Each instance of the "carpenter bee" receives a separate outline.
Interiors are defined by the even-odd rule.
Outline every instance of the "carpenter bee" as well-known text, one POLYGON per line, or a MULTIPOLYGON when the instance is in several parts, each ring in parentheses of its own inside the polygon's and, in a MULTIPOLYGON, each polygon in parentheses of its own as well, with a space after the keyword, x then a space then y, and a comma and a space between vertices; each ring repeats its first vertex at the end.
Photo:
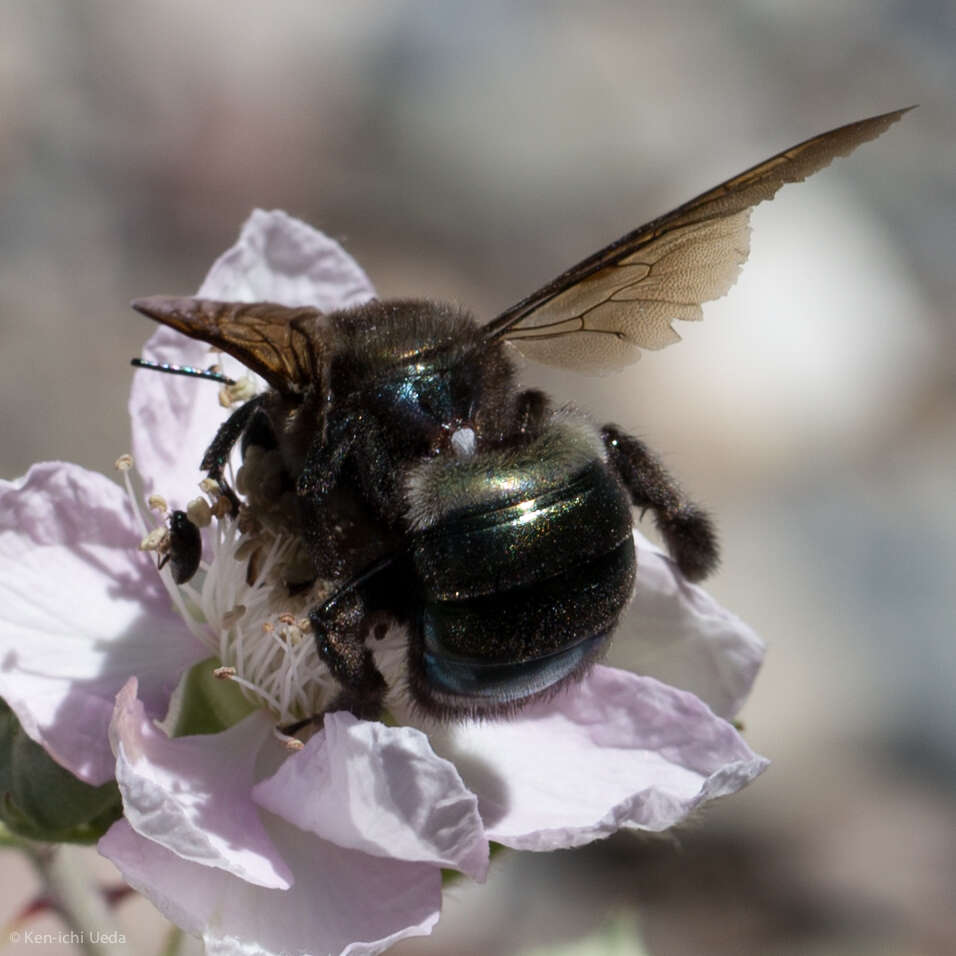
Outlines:
POLYGON ((367 643, 385 622, 402 621, 408 627, 407 676, 411 698, 424 711, 440 718, 506 713, 579 677, 602 655, 633 590, 636 566, 631 509, 650 510, 672 558, 690 581, 704 578, 718 563, 717 539, 709 516, 686 497, 650 449, 612 424, 598 429, 584 415, 516 384, 513 350, 542 363, 595 372, 617 369, 678 340, 671 321, 700 319, 702 303, 728 292, 748 254, 750 208, 884 132, 905 110, 845 125, 786 150, 613 242, 482 326, 462 310, 426 301, 376 301, 329 314, 308 307, 153 296, 132 303, 139 312, 233 356, 264 378, 270 388, 243 404, 219 428, 200 465, 239 509, 239 497, 224 479, 226 460, 240 440, 245 462, 270 455, 270 489, 247 480, 247 502, 282 494, 296 502, 288 530, 300 540, 308 557, 304 580, 334 581, 333 591, 309 613, 318 653, 342 688, 332 706, 365 717, 378 717, 387 687, 367 643))

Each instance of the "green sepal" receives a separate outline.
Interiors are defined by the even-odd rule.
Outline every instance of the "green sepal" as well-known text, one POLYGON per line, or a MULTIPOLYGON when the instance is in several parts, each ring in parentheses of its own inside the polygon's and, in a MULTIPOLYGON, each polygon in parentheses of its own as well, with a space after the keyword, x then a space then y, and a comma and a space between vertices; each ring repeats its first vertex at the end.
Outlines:
POLYGON ((216 658, 210 657, 194 665, 183 677, 176 691, 171 707, 172 720, 167 720, 171 737, 218 733, 234 725, 256 709, 255 705, 246 698, 237 684, 230 680, 215 677, 214 672, 221 664, 216 658))
POLYGON ((34 840, 51 842, 94 843, 122 814, 122 804, 115 780, 96 787, 87 784, 58 764, 24 732, 15 715, 5 702, 0 701, 0 821, 14 835, 34 840))

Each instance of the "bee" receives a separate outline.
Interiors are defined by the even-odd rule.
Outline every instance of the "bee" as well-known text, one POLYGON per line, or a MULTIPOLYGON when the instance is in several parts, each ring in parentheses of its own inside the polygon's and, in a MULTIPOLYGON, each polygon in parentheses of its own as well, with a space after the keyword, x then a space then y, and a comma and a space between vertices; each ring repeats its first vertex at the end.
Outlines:
MULTIPOLYGON (((218 429, 200 465, 239 509, 239 496, 225 482, 224 467, 238 442, 246 459, 269 454, 276 462, 268 495, 284 494, 295 502, 289 529, 308 556, 304 585, 311 579, 335 582, 334 590, 308 614, 318 654, 341 687, 329 710, 346 709, 361 717, 379 717, 387 688, 368 644, 392 620, 408 629, 406 672, 410 697, 424 712, 439 718, 506 714, 581 677, 604 653, 635 586, 634 510, 650 512, 671 556, 687 580, 700 581, 718 564, 718 543, 711 518, 687 497, 648 446, 611 424, 598 429, 583 414, 517 383, 513 351, 545 364, 596 373, 617 369, 680 339, 670 323, 702 318, 701 304, 727 293, 747 256, 751 208, 879 135, 907 111, 900 110, 840 127, 787 149, 604 247, 483 325, 461 309, 422 300, 377 301, 325 315, 313 307, 158 296, 136 300, 132 307, 155 320, 231 355, 264 379, 270 388, 241 405, 218 429)), ((194 543, 179 564, 195 571, 194 543)))

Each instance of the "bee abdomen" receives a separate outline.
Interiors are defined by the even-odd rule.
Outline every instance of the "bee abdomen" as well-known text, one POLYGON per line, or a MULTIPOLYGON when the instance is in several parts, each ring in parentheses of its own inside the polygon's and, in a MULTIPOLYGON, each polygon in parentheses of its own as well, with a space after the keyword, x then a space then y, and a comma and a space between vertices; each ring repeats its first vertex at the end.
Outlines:
POLYGON ((490 711, 546 690, 583 669, 601 654, 632 592, 636 566, 631 511, 626 494, 601 460, 595 460, 561 486, 537 497, 495 508, 451 515, 416 538, 411 554, 424 591, 418 627, 423 654, 419 701, 440 711, 449 697, 474 701, 475 711, 490 711))
POLYGON ((415 567, 430 601, 452 601, 507 592, 563 573, 610 552, 631 536, 632 522, 630 503, 622 488, 601 461, 594 461, 561 486, 534 497, 492 508, 454 513, 427 531, 417 536, 412 551, 415 567))

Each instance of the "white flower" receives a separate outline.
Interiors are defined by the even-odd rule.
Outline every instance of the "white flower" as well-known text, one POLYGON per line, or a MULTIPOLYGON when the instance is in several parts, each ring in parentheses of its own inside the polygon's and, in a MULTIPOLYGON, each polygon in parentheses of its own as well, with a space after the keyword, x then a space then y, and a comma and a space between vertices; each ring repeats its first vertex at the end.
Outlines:
MULTIPOLYGON (((299 609, 249 586, 234 554, 243 541, 229 520, 206 532, 206 560, 195 582, 177 589, 136 546, 144 533, 139 505, 108 479, 61 462, 37 465, 19 482, 0 482, 0 691, 30 736, 79 778, 94 785, 116 777, 124 800, 124 817, 101 839, 100 850, 174 922, 203 939, 211 953, 377 953, 403 937, 431 932, 440 912, 442 868, 453 868, 481 881, 487 871, 489 840, 529 851, 580 845, 623 828, 665 830, 708 799, 738 790, 766 767, 728 723, 745 698, 760 662, 763 646, 747 627, 682 578, 669 558, 638 535, 637 610, 650 664, 644 677, 602 666, 548 702, 531 704, 514 719, 433 727, 387 726, 336 712, 299 752, 289 752, 274 726, 325 701, 333 685, 319 662, 299 609), (249 713, 220 733, 170 738, 159 726, 182 674, 212 653, 234 670, 250 699, 249 713), (660 683, 651 672, 685 688, 660 683)), ((283 213, 255 212, 236 245, 217 261, 199 292, 209 298, 313 305, 327 311, 362 302, 374 293, 363 272, 336 243, 283 213)), ((204 383, 142 371, 136 373, 130 402, 134 459, 146 485, 183 505, 194 494, 202 453, 225 414, 204 383)), ((207 346, 160 327, 144 351, 153 360, 198 366, 207 365, 207 346)))

